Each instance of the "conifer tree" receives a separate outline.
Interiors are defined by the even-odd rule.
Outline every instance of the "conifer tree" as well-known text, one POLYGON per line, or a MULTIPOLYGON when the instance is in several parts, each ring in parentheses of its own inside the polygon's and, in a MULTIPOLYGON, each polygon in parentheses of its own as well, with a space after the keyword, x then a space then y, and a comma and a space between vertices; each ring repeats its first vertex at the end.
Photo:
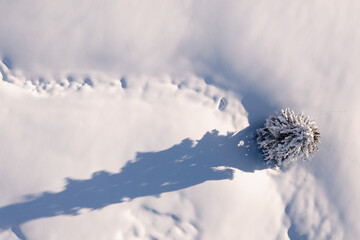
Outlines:
POLYGON ((264 126, 257 130, 257 141, 262 152, 265 162, 275 161, 277 165, 287 164, 299 159, 306 160, 315 153, 318 149, 317 145, 320 141, 320 134, 317 126, 314 120, 311 120, 310 117, 304 115, 303 113, 296 115, 293 110, 287 108, 281 111, 281 113, 276 116, 270 116, 266 121, 264 126))

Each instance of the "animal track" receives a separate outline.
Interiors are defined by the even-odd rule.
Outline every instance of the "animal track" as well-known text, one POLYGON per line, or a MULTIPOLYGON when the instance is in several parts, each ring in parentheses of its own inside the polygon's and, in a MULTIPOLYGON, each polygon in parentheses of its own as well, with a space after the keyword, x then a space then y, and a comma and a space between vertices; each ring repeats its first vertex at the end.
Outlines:
POLYGON ((226 112, 231 113, 233 120, 246 114, 241 102, 234 96, 230 92, 226 92, 212 85, 207 84, 205 80, 192 75, 186 75, 175 78, 168 76, 159 77, 143 76, 125 76, 115 77, 102 72, 72 73, 68 73, 49 76, 48 75, 35 78, 28 78, 22 75, 21 71, 15 71, 11 69, 13 66, 9 58, 3 58, 0 62, 0 82, 5 82, 16 86, 20 89, 44 97, 55 97, 60 100, 68 97, 58 98, 58 96, 66 96, 67 93, 81 92, 81 94, 87 94, 82 96, 75 96, 75 99, 83 98, 88 99, 129 95, 142 97, 146 98, 150 101, 155 101, 160 98, 167 101, 174 100, 175 102, 179 99, 209 106, 221 112, 227 110, 226 112), (129 85, 133 81, 137 83, 129 85), (95 93, 89 95, 89 92, 95 93), (219 96, 225 96, 220 99, 219 96))

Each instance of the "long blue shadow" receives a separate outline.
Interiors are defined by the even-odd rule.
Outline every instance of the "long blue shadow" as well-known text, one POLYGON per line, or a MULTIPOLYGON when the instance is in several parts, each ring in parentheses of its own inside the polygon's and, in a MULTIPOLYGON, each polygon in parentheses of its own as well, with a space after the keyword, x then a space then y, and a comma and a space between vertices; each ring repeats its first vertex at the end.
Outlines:
POLYGON ((5 229, 18 226, 29 221, 41 218, 62 215, 77 215, 80 209, 100 209, 109 205, 145 196, 156 196, 168 192, 184 189, 207 181, 216 180, 233 179, 234 169, 238 169, 245 172, 252 172, 266 168, 263 162, 254 142, 254 129, 249 127, 238 133, 230 133, 225 136, 220 134, 215 130, 206 133, 200 140, 196 141, 185 139, 179 144, 175 145, 168 149, 156 152, 137 153, 135 161, 130 161, 117 173, 102 171, 94 173, 91 178, 86 180, 68 179, 64 190, 56 193, 45 192, 25 202, 10 205, 0 208, 0 228, 5 229), (245 144, 238 147, 240 141, 245 144))
MULTIPOLYGON (((240 77, 236 82, 234 90, 242 97, 242 103, 249 114, 250 127, 236 133, 230 133, 224 136, 219 134, 216 130, 207 133, 199 140, 184 139, 181 143, 159 152, 152 152, 138 153, 133 161, 129 161, 119 172, 113 173, 102 171, 94 173, 90 179, 81 180, 68 178, 64 191, 54 193, 46 192, 29 197, 27 201, 0 207, 0 229, 6 229, 11 228, 20 239, 25 239, 19 226, 31 220, 62 215, 77 215, 84 208, 96 210, 113 204, 117 204, 140 197, 149 196, 157 196, 164 193, 184 189, 208 181, 232 179, 234 175, 234 170, 238 169, 245 172, 252 172, 269 167, 265 165, 254 139, 255 131, 263 122, 266 116, 272 113, 275 109, 267 98, 256 89, 249 89, 240 77), (242 145, 238 146, 241 141, 242 145)), ((223 72, 225 77, 234 79, 238 77, 225 68, 226 64, 221 64, 219 60, 214 67, 214 71, 223 72)), ((206 78, 207 83, 218 85, 209 78, 206 78)), ((225 110, 226 104, 219 109, 225 110)), ((218 86, 225 89, 228 86, 218 86)))

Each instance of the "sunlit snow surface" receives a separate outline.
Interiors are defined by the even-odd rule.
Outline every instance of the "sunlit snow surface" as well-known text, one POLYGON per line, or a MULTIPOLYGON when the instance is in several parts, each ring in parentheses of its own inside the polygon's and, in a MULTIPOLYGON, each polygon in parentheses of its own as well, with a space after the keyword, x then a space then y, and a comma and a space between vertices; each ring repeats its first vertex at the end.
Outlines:
POLYGON ((360 33, 358 29, 360 3, 348 0, 287 2, 283 0, 269 1, 109 1, 68 1, 54 2, 38 0, 22 2, 5 0, 0 3, 1 14, 0 29, 0 160, 0 239, 278 239, 360 239, 360 190, 358 186, 359 158, 357 152, 360 147, 359 134, 360 88, 360 33), (288 106, 309 115, 318 123, 321 136, 320 150, 311 161, 298 163, 279 169, 264 165, 253 138, 255 131, 273 111, 288 106))

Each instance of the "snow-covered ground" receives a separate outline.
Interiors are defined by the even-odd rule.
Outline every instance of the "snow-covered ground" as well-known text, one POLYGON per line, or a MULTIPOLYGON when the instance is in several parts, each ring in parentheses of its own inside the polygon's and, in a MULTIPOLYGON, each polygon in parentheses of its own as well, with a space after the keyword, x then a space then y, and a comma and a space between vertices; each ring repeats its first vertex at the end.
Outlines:
POLYGON ((12 1, 2 0, 0 4, 1 13, 0 30, 0 239, 230 239, 360 239, 360 189, 358 185, 360 166, 358 159, 360 110, 360 32, 358 28, 360 3, 348 0, 288 2, 284 0, 230 1, 139 1, 135 0, 109 1, 12 1), (320 150, 311 161, 294 163, 281 169, 265 165, 254 141, 254 130, 260 126, 268 115, 284 107, 290 107, 309 115, 318 122, 321 138, 320 150))

